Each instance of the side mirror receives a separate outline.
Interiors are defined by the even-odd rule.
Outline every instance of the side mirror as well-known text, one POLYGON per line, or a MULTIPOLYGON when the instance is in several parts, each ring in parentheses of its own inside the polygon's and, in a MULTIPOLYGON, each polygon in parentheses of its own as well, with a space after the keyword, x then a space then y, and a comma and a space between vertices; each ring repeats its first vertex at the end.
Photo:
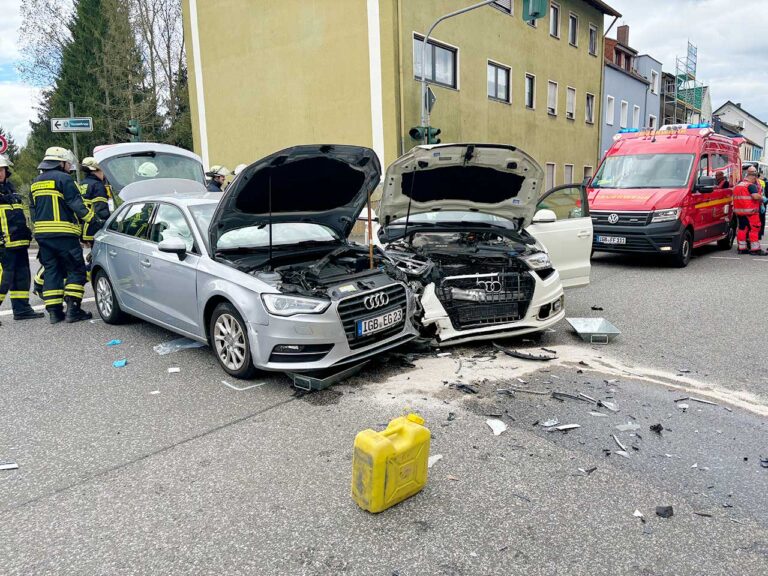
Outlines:
POLYGON ((541 209, 536 212, 533 219, 533 224, 552 223, 557 222, 557 217, 554 211, 546 209, 541 209))
POLYGON ((714 191, 716 184, 716 180, 714 176, 705 176, 703 175, 698 178, 695 188, 695 191, 706 193, 714 191))
POLYGON ((163 240, 158 245, 158 249, 160 252, 173 253, 177 255, 181 260, 185 257, 187 250, 186 244, 180 237, 171 237, 163 240))

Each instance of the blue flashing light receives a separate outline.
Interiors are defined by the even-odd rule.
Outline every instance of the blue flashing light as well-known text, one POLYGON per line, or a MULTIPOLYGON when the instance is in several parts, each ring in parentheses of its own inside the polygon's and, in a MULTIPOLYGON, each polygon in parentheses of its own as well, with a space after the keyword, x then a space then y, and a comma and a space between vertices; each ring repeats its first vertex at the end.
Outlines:
POLYGON ((619 134, 632 133, 638 133, 640 129, 636 128, 623 128, 619 130, 619 134))
POLYGON ((695 124, 691 124, 687 125, 688 130, 689 129, 696 129, 711 128, 711 124, 709 123, 699 123, 695 124))

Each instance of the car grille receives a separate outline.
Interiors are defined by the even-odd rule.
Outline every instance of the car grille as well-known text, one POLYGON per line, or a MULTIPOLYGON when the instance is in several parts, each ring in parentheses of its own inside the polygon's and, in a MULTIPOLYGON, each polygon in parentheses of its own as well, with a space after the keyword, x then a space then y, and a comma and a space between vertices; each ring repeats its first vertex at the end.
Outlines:
POLYGON ((590 213, 594 225, 619 226, 647 226, 651 213, 650 211, 599 211, 591 210, 590 213), (617 222, 609 222, 609 217, 614 214, 619 217, 617 222))
POLYGON ((447 312, 453 326, 457 330, 502 324, 519 321, 526 316, 535 288, 535 281, 530 272, 514 272, 504 271, 497 274, 480 274, 455 278, 446 278, 437 291, 438 298, 447 312), (468 301, 459 295, 459 291, 470 291, 481 298, 477 301, 468 301), (487 282, 491 279, 496 279, 501 284, 490 287, 492 291, 484 290, 482 282, 487 282))
POLYGON ((350 348, 357 349, 387 338, 401 331, 407 314, 407 297, 405 287, 400 284, 393 284, 380 290, 350 297, 340 301, 338 305, 338 310, 350 348), (356 329, 358 321, 380 315, 399 308, 403 309, 404 317, 403 321, 379 332, 365 336, 357 336, 356 329), (369 311, 365 306, 364 301, 366 297, 381 292, 386 293, 389 297, 389 303, 385 306, 369 311))

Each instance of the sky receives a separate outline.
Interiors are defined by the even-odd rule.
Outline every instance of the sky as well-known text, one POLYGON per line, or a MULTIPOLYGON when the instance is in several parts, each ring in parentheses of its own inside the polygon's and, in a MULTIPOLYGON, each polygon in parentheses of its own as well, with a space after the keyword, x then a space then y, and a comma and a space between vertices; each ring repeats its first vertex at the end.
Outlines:
MULTIPOLYGON (((698 79, 709 85, 714 109, 727 100, 741 103, 745 110, 768 122, 768 34, 764 25, 768 20, 768 0, 629 0, 605 0, 623 16, 608 36, 615 37, 616 26, 627 23, 630 27, 630 45, 642 54, 649 54, 663 63, 665 71, 674 71, 675 57, 685 55, 688 39, 698 46, 698 79)), ((23 83, 16 69, 20 55, 18 49, 18 32, 21 22, 19 11, 21 0, 0 0, 0 126, 11 133, 18 144, 24 144, 30 131, 29 122, 34 116, 33 108, 40 91, 23 83)), ((606 18, 606 28, 612 19, 606 18)))

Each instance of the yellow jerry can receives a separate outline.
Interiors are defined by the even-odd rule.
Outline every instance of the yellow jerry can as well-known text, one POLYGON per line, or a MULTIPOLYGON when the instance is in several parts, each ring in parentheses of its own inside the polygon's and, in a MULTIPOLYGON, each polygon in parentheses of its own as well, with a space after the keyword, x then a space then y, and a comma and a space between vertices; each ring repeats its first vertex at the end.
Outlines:
POLYGON ((424 419, 416 414, 409 415, 393 419, 384 431, 378 432, 370 429, 359 432, 355 438, 352 468, 352 498, 360 507, 373 513, 378 513, 402 501, 419 492, 426 485, 431 433, 424 425, 424 419))

